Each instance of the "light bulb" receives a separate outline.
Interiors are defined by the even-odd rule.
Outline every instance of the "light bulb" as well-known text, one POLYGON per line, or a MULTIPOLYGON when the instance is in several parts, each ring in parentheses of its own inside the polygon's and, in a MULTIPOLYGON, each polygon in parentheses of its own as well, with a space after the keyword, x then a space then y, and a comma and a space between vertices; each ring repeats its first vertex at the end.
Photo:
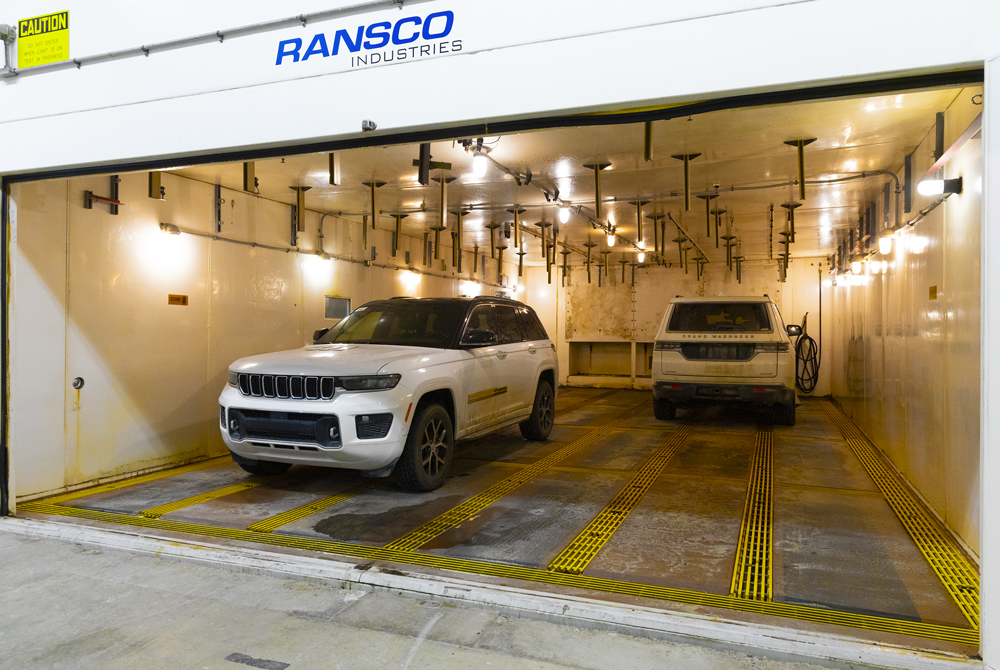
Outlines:
POLYGON ((482 153, 476 153, 473 159, 473 173, 475 177, 480 178, 486 175, 488 160, 482 153))
POLYGON ((645 248, 644 242, 643 240, 639 240, 637 243, 638 248, 644 250, 645 248))
POLYGON ((613 247, 615 243, 615 234, 610 232, 607 236, 607 244, 609 247, 613 247))
POLYGON ((643 251, 639 251, 637 255, 637 258, 639 263, 643 263, 645 260, 645 254, 643 251))
POLYGON ((926 196, 941 195, 944 191, 944 180, 931 180, 925 180, 918 183, 917 189, 920 194, 926 196))
POLYGON ((568 207, 559 207, 559 218, 560 222, 564 223, 568 222, 570 215, 570 211, 568 207))
POLYGON ((892 247, 892 236, 886 235, 879 239, 879 252, 884 255, 890 254, 892 247))
POLYGON ((862 265, 861 261, 853 261, 851 264, 851 271, 856 275, 862 273, 862 265))

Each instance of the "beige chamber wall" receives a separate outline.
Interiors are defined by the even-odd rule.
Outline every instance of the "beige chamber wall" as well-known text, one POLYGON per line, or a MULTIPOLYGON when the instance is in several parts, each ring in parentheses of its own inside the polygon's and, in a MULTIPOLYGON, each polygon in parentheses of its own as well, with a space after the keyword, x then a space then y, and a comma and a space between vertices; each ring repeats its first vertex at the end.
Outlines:
MULTIPOLYGON (((980 542, 980 406, 982 171, 981 139, 977 136, 962 147, 944 166, 945 178, 963 176, 964 192, 949 198, 895 242, 891 254, 874 258, 885 262, 886 272, 866 272, 855 284, 835 286, 833 305, 834 336, 830 359, 834 373, 833 394, 850 415, 949 526, 978 554, 980 542)), ((980 110, 963 96, 945 113, 946 148, 963 133, 980 110)), ((934 133, 930 131, 913 153, 915 179, 919 179, 933 163, 934 133)), ((915 193, 911 213, 902 215, 904 223, 934 201, 915 193)))
MULTIPOLYGON (((168 199, 160 201, 147 197, 147 173, 121 175, 120 197, 124 205, 116 217, 100 202, 89 210, 83 207, 84 189, 106 196, 110 185, 108 176, 18 184, 12 188, 11 432, 13 489, 20 499, 141 470, 226 453, 217 429, 217 397, 226 382, 227 365, 241 356, 304 346, 315 329, 336 323, 324 318, 324 296, 350 297, 353 306, 394 295, 458 296, 462 279, 471 279, 472 255, 466 254, 461 278, 450 268, 451 248, 441 248, 447 267, 422 268, 422 239, 404 238, 396 259, 390 255, 392 219, 383 219, 368 237, 385 269, 342 260, 324 261, 314 255, 252 247, 193 235, 165 236, 157 224, 166 221, 187 230, 211 233, 214 225, 214 186, 166 173, 162 177, 168 199), (403 280, 404 251, 409 250, 416 269, 443 275, 422 274, 416 286, 403 280), (187 307, 167 305, 167 294, 188 295, 187 307), (70 384, 80 376, 86 383, 78 392, 70 384)), ((289 246, 291 213, 287 205, 224 189, 222 237, 282 247, 289 246)), ((371 257, 363 248, 361 222, 326 216, 324 249, 330 254, 361 260, 371 257)), ((306 231, 298 236, 301 250, 316 250, 320 214, 306 212, 306 231)), ((506 275, 516 276, 516 265, 503 264, 506 275)), ((489 274, 495 276, 496 260, 487 259, 489 274)))

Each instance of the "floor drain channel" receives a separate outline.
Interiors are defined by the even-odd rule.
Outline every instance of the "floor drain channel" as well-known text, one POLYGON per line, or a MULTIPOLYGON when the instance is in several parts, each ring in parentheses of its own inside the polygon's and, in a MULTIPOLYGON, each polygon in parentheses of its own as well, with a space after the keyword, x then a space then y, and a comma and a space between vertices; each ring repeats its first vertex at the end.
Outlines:
POLYGON ((618 494, 548 566, 549 570, 570 574, 581 574, 625 520, 655 481, 667 463, 681 447, 705 414, 706 410, 702 409, 691 415, 651 457, 642 467, 635 476, 618 494))
POLYGON ((751 600, 772 601, 773 487, 773 432, 769 422, 761 420, 757 429, 750 481, 748 488, 730 592, 732 596, 751 600))

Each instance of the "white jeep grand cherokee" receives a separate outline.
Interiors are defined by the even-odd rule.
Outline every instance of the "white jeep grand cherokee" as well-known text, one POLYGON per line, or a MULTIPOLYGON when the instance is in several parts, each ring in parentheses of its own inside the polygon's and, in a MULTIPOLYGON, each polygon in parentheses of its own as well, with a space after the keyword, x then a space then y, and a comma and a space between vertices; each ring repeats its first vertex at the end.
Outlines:
POLYGON ((675 298, 670 302, 659 328, 654 347, 653 376, 654 412, 658 419, 674 419, 676 406, 703 403, 743 403, 774 406, 779 424, 794 425, 796 401, 794 389, 795 359, 789 337, 802 334, 798 324, 785 327, 776 305, 766 296, 760 297, 675 298))
POLYGON ((369 476, 386 476, 394 471, 402 488, 425 492, 441 486, 451 462, 456 440, 483 435, 516 423, 528 440, 546 440, 553 426, 557 365, 554 347, 532 308, 507 298, 474 298, 396 298, 368 303, 352 312, 331 329, 316 331, 313 346, 239 359, 229 367, 229 383, 220 396, 222 436, 236 463, 254 475, 278 475, 295 463, 362 470, 369 476))

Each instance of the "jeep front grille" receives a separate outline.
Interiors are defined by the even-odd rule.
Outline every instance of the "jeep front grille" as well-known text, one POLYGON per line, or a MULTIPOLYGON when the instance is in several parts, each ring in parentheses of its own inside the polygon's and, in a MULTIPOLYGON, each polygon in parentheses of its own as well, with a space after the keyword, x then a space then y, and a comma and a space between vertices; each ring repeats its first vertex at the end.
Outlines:
POLYGON ((331 376, 295 376, 241 373, 238 376, 238 388, 243 396, 288 399, 321 400, 329 400, 333 398, 335 393, 335 378, 331 376))

